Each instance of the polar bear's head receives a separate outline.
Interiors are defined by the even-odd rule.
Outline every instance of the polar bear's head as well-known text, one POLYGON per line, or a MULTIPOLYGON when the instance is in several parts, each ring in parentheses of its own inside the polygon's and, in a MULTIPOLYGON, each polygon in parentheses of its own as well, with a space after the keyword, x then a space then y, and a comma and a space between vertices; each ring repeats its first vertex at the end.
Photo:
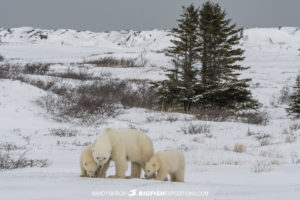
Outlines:
POLYGON ((96 163, 94 162, 84 162, 83 165, 84 165, 84 169, 86 170, 88 176, 91 177, 95 177, 96 175, 96 174, 98 167, 96 163))
POLYGON ((98 168, 102 168, 106 162, 110 159, 110 151, 94 151, 93 149, 92 153, 94 160, 97 164, 98 168))
POLYGON ((145 178, 151 177, 152 175, 158 171, 159 171, 160 167, 160 163, 157 157, 155 156, 154 156, 146 163, 145 170, 145 178))

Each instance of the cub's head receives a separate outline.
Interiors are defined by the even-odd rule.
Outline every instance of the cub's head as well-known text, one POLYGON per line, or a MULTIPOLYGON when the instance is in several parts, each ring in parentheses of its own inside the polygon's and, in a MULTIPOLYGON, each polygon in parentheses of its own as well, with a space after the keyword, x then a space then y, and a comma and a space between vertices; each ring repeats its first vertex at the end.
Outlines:
POLYGON ((84 162, 83 164, 84 168, 86 171, 88 176, 91 177, 95 177, 96 175, 96 174, 98 167, 96 163, 94 162, 84 162))
POLYGON ((103 152, 96 151, 92 150, 92 153, 94 161, 97 163, 98 168, 101 168, 99 169, 103 168, 104 164, 110 159, 110 153, 109 151, 103 152))
POLYGON ((154 156, 146 163, 145 170, 145 178, 149 178, 150 177, 160 169, 160 163, 157 157, 155 156, 154 156))

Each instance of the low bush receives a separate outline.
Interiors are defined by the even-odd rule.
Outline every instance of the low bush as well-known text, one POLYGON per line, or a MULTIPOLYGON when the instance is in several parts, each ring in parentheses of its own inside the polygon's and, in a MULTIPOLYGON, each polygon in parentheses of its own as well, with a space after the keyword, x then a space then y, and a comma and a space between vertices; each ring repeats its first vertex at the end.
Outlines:
POLYGON ((289 126, 291 127, 289 127, 291 131, 296 131, 300 129, 300 122, 294 122, 289 126))
POLYGON ((10 67, 6 65, 1 65, 0 68, 0 79, 9 78, 10 67))
POLYGON ((243 113, 239 115, 241 117, 242 121, 243 122, 251 124, 262 125, 267 125, 269 123, 270 119, 269 115, 267 114, 269 113, 263 112, 257 112, 253 113, 251 112, 249 113, 243 113))
POLYGON ((74 129, 64 128, 56 128, 54 129, 50 129, 50 134, 55 136, 64 137, 73 137, 77 135, 78 133, 78 131, 74 129))
POLYGON ((261 132, 257 134, 256 137, 257 140, 261 146, 265 146, 270 144, 271 136, 270 134, 262 133, 261 132))
POLYGON ((24 67, 24 73, 27 74, 37 74, 42 75, 46 74, 49 70, 50 64, 46 63, 32 63, 30 64, 26 64, 24 67))
POLYGON ((115 117, 119 112, 120 105, 126 108, 135 107, 153 108, 155 104, 155 97, 151 90, 148 86, 137 86, 137 90, 133 88, 129 82, 110 79, 105 81, 94 81, 91 83, 83 84, 77 87, 73 88, 66 86, 67 87, 57 88, 53 87, 50 89, 58 95, 50 94, 39 99, 38 103, 47 109, 48 112, 55 114, 55 115, 66 119, 70 117, 81 119, 81 122, 92 122, 95 120, 101 120, 107 117, 115 117))
POLYGON ((17 156, 12 156, 10 149, 5 151, 0 151, 0 169, 4 169, 4 170, 21 168, 32 167, 47 167, 49 163, 47 159, 29 159, 26 157, 26 153, 29 151, 26 151, 21 154, 17 156))
POLYGON ((291 93, 290 88, 289 86, 284 86, 280 91, 280 95, 278 101, 279 104, 289 104, 290 100, 291 93))
POLYGON ((4 56, 0 55, 0 62, 4 61, 5 60, 4 56))
POLYGON ((255 173, 268 172, 272 170, 272 164, 269 162, 265 160, 258 160, 252 167, 251 171, 255 173))
POLYGON ((204 109, 198 108, 200 109, 195 109, 191 111, 191 114, 195 114, 197 119, 201 120, 210 121, 217 121, 219 122, 231 120, 235 118, 235 116, 234 112, 224 109, 204 109))
POLYGON ((191 135, 195 134, 210 133, 210 125, 203 123, 199 123, 195 124, 191 123, 189 125, 181 128, 181 130, 182 130, 184 134, 191 134, 191 135))
POLYGON ((234 148, 233 146, 233 151, 238 153, 242 153, 246 151, 246 147, 242 144, 235 144, 234 148))
POLYGON ((288 135, 285 139, 285 143, 292 143, 296 142, 297 138, 298 137, 294 136, 290 135, 289 137, 288 135))
POLYGON ((55 76, 56 77, 72 79, 80 80, 84 81, 82 80, 91 80, 95 79, 91 73, 88 73, 82 70, 78 71, 80 72, 75 72, 75 71, 69 68, 68 69, 65 73, 52 73, 48 75, 53 76, 55 76))
POLYGON ((123 58, 119 59, 114 57, 108 56, 110 57, 105 57, 99 58, 95 60, 93 60, 85 61, 84 64, 90 64, 94 65, 98 67, 139 67, 139 66, 136 61, 136 59, 128 58, 123 58))

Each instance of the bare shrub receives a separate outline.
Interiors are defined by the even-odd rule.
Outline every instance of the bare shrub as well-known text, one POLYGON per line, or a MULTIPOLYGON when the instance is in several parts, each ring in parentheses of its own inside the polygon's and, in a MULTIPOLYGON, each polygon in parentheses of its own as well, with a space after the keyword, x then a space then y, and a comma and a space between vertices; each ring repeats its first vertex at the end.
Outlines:
POLYGON ((144 128, 135 126, 136 125, 130 124, 128 125, 130 129, 134 129, 147 133, 149 132, 149 129, 144 128))
POLYGON ((66 145, 69 143, 66 141, 57 140, 56 144, 57 146, 66 147, 66 145))
POLYGON ((235 144, 233 148, 233 151, 238 153, 242 153, 246 151, 246 147, 242 144, 235 144))
POLYGON ((27 136, 23 135, 22 137, 28 146, 30 144, 31 140, 31 136, 27 136))
POLYGON ((201 120, 210 121, 217 121, 221 122, 222 121, 226 121, 231 120, 235 118, 235 116, 234 112, 224 109, 202 109, 198 108, 200 109, 193 109, 191 110, 191 114, 195 114, 197 119, 201 120))
POLYGON ((162 118, 154 115, 150 115, 146 116, 147 123, 148 122, 159 122, 163 120, 162 118))
POLYGON ((9 66, 5 65, 0 65, 0 78, 8 78, 9 77, 9 73, 10 69, 9 66))
POLYGON ((170 121, 168 122, 172 123, 176 121, 178 121, 178 117, 173 115, 168 115, 166 119, 166 121, 170 121))
POLYGON ((50 129, 50 134, 55 136, 64 137, 75 137, 78 133, 78 131, 74 129, 66 128, 53 128, 55 129, 50 129))
POLYGON ((213 134, 209 133, 205 133, 205 137, 208 138, 213 138, 213 134))
POLYGON ((229 147, 226 145, 222 148, 226 151, 230 151, 229 147))
POLYGON ((55 82, 54 81, 38 80, 22 79, 22 82, 24 82, 32 85, 44 90, 50 90, 55 84, 55 82))
MULTIPOLYGON (((148 83, 144 82, 139 85, 126 81, 109 78, 104 80, 96 80, 84 82, 79 85, 68 85, 52 80, 53 81, 39 80, 34 80, 24 79, 23 81, 36 86, 45 90, 51 91, 56 94, 51 93, 37 100, 38 104, 47 109, 47 111, 58 117, 68 120, 71 118, 78 118, 81 122, 88 123, 92 123, 95 121, 100 121, 107 117, 115 117, 120 111, 120 104, 125 108, 137 107, 148 108, 150 109, 156 107, 156 98, 155 93, 148 83)), ((87 74, 83 76, 74 78, 82 79, 89 78, 87 74)), ((68 77, 73 77, 73 72, 69 72, 68 77)))
POLYGON ((50 64, 46 63, 32 63, 30 64, 26 64, 24 68, 24 73, 31 74, 38 74, 42 75, 46 74, 49 70, 50 64))
POLYGON ((265 157, 268 158, 283 158, 283 155, 274 148, 269 148, 271 149, 268 149, 260 151, 259 156, 265 157))
POLYGON ((251 124, 263 125, 267 125, 268 124, 270 120, 269 115, 265 112, 257 112, 253 113, 244 113, 239 116, 241 117, 243 122, 251 124))
POLYGON ((7 143, 1 143, 0 145, 0 149, 3 150, 8 151, 17 150, 21 150, 27 148, 23 146, 18 146, 14 144, 6 142, 7 143))
POLYGON ((293 135, 293 132, 289 129, 283 129, 281 133, 284 135, 293 135))
POLYGON ((20 75, 23 71, 23 67, 18 64, 11 64, 6 62, 6 63, 1 64, 0 67, 0 78, 12 79, 17 80, 21 80, 20 75))
POLYGON ((292 135, 288 136, 285 138, 285 143, 295 143, 297 139, 297 137, 292 135))
POLYGON ((288 86, 284 86, 280 91, 280 95, 278 101, 279 104, 288 104, 290 102, 290 98, 291 94, 290 87, 288 86))
POLYGON ((136 63, 136 59, 128 58, 123 58, 119 59, 114 57, 108 56, 110 57, 97 58, 99 59, 86 61, 85 62, 84 64, 92 64, 98 67, 138 67, 140 66, 136 63))
POLYGON ((182 130, 184 134, 192 134, 190 135, 197 134, 210 133, 210 128, 211 126, 207 124, 203 123, 199 123, 195 124, 191 123, 189 125, 181 128, 181 130, 182 130))
POLYGON ((68 68, 68 70, 64 73, 55 73, 49 74, 49 75, 57 77, 64 78, 80 80, 92 80, 96 78, 90 73, 88 73, 82 70, 81 70, 78 72, 76 72, 70 68, 68 68))
POLYGON ((261 132, 257 134, 256 137, 257 140, 261 146, 265 146, 270 144, 271 136, 270 134, 262 133, 261 132))
POLYGON ((272 98, 270 100, 270 105, 274 107, 278 107, 278 100, 276 95, 272 95, 272 98))
POLYGON ((188 146, 184 144, 181 144, 179 148, 177 149, 181 149, 179 150, 186 152, 192 149, 188 146))
POLYGON ((37 103, 46 108, 47 112, 54 114, 56 116, 61 117, 65 119, 74 118, 78 118, 84 123, 92 123, 95 121, 100 120, 104 118, 109 116, 113 116, 117 114, 117 107, 114 100, 112 96, 109 96, 110 92, 115 92, 113 91, 106 91, 104 87, 100 87, 94 85, 89 88, 89 86, 81 86, 83 87, 73 89, 69 88, 65 88, 66 90, 60 90, 61 95, 49 94, 38 99, 37 103))
POLYGON ((120 102, 125 108, 132 107, 148 108, 149 109, 155 108, 157 104, 157 99, 156 94, 153 88, 150 87, 148 83, 140 83, 142 84, 136 86, 136 89, 133 89, 126 81, 126 89, 119 93, 120 102))
POLYGON ((4 56, 0 55, 0 62, 4 61, 5 60, 4 56))
POLYGON ((146 58, 147 53, 146 49, 142 49, 144 50, 140 52, 139 57, 139 61, 138 65, 142 67, 146 66, 148 62, 148 60, 146 58))
POLYGON ((260 160, 256 161, 252 167, 251 171, 255 173, 268 172, 272 170, 272 166, 271 163, 265 160, 260 160))
POLYGON ((290 128, 291 131, 296 131, 300 129, 300 122, 295 122, 291 124, 289 128, 290 128))
POLYGON ((200 143, 204 143, 205 142, 203 138, 197 137, 196 136, 193 140, 193 142, 200 143))
POLYGON ((248 128, 247 132, 247 136, 250 136, 259 135, 259 132, 256 132, 252 131, 248 128))
POLYGON ((299 160, 298 155, 296 152, 292 152, 290 153, 291 163, 294 164, 299 164, 300 162, 300 158, 299 160))
POLYGON ((91 142, 82 142, 75 140, 72 142, 72 145, 77 146, 87 146, 91 144, 91 142))
POLYGON ((271 160, 270 163, 272 165, 280 165, 280 161, 276 160, 271 160))
POLYGON ((44 159, 29 159, 26 157, 26 153, 29 151, 26 151, 16 157, 12 156, 10 149, 5 151, 0 151, 0 169, 13 169, 31 167, 46 167, 49 165, 48 160, 44 159))

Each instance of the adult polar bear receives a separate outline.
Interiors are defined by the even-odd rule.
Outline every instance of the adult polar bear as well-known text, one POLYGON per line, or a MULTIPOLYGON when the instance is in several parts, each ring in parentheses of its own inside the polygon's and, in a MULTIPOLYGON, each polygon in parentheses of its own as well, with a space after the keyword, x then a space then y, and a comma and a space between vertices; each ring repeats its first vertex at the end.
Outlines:
POLYGON ((101 134, 94 144, 92 148, 92 154, 95 161, 101 169, 109 160, 113 160, 115 162, 116 174, 113 176, 109 176, 112 178, 124 178, 126 172, 128 168, 128 161, 132 162, 131 163, 131 176, 127 178, 140 178, 142 168, 145 169, 145 165, 147 161, 151 158, 154 152, 152 142, 150 138, 144 133, 140 131, 133 129, 126 129, 120 130, 112 129, 108 129, 102 134, 101 134))

